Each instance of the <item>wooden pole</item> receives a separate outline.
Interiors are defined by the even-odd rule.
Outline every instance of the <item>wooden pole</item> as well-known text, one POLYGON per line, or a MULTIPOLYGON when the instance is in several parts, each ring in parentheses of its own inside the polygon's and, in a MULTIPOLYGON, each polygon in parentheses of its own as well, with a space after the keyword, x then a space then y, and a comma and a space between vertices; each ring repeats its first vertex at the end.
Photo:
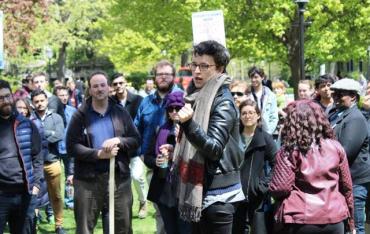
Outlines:
POLYGON ((115 229, 114 214, 114 197, 115 179, 115 157, 111 158, 110 157, 110 161, 109 180, 109 234, 114 234, 115 229))

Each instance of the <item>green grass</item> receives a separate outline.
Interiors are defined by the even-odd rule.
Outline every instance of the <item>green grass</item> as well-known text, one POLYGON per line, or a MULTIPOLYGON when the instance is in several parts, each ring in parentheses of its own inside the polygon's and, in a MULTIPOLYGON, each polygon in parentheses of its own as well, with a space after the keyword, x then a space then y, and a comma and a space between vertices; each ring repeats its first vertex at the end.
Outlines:
MULTIPOLYGON (((137 198, 138 197, 136 191, 132 185, 132 189, 134 198, 134 202, 132 210, 133 210, 133 216, 132 225, 134 234, 144 234, 155 233, 156 230, 154 214, 154 209, 150 201, 148 204, 148 216, 144 219, 139 219, 137 215, 139 207, 139 202, 137 198)), ((73 210, 64 209, 64 222, 63 226, 67 233, 71 234, 75 233, 75 229, 76 225, 75 223, 73 210)), ((55 228, 54 224, 48 224, 46 221, 44 209, 40 210, 43 217, 43 221, 38 226, 38 233, 43 234, 55 233, 55 228)), ((101 218, 99 219, 94 232, 96 234, 102 234, 103 232, 101 218)), ((62 183, 62 197, 64 197, 64 183, 62 183)), ((64 172, 62 177, 62 181, 64 181, 64 172)), ((62 173, 64 170, 62 168, 62 173)), ((119 225, 118 223, 114 225, 119 225)))
MULTIPOLYGON (((156 227, 155 229, 154 208, 150 202, 148 208, 148 216, 144 219, 138 219, 137 215, 139 207, 139 203, 137 199, 137 195, 135 189, 133 188, 134 199, 133 210, 133 218, 132 223, 133 229, 133 233, 140 234, 155 233, 156 227)), ((64 227, 68 234, 71 234, 75 233, 75 223, 73 211, 65 209, 64 212, 64 227)), ((54 233, 54 224, 42 223, 38 225, 38 233, 45 234, 54 233)), ((94 233, 99 234, 103 234, 101 219, 99 220, 94 233)), ((43 210, 43 216, 45 217, 43 210)))
MULTIPOLYGON (((156 229, 155 224, 154 213, 154 209, 151 203, 148 204, 148 216, 144 219, 139 219, 137 215, 139 207, 139 202, 137 198, 138 197, 136 191, 132 185, 132 189, 134 198, 134 202, 132 210, 133 210, 133 219, 132 221, 133 233, 140 234, 155 233, 156 229)), ((70 234, 75 233, 75 228, 76 224, 75 223, 73 210, 64 209, 64 222, 63 226, 67 233, 70 234)), ((42 223, 38 225, 38 233, 42 234, 53 233, 55 232, 54 228, 54 224, 42 223)), ((94 233, 98 234, 102 234, 103 232, 101 218, 100 218, 95 229, 94 233)), ((62 195, 64 198, 64 184, 62 184, 62 195)), ((62 175, 62 181, 64 181, 64 175, 62 175)), ((64 169, 61 170, 64 172, 64 169)), ((45 216, 43 211, 44 218, 45 216)), ((119 224, 114 224, 117 225, 119 224)))

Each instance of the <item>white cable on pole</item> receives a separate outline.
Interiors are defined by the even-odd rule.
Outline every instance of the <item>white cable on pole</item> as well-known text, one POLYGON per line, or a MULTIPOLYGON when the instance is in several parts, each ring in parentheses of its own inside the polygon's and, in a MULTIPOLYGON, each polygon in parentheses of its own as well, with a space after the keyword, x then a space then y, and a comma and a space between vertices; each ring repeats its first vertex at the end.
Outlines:
POLYGON ((114 224, 115 226, 114 217, 114 196, 115 178, 115 157, 111 157, 113 158, 110 158, 110 162, 109 179, 109 234, 114 234, 114 229, 115 231, 114 224))

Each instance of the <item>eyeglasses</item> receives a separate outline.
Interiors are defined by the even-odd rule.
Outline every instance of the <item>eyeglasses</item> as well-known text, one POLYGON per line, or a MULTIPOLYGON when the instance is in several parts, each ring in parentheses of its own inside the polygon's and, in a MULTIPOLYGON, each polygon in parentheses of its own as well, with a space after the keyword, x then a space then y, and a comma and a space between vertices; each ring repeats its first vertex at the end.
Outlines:
POLYGON ((156 73, 156 77, 167 77, 165 78, 169 77, 172 77, 174 75, 171 73, 156 73))
POLYGON ((178 106, 172 107, 173 106, 169 107, 168 106, 167 110, 170 114, 171 113, 175 110, 177 112, 179 112, 181 108, 181 107, 178 106))
POLYGON ((4 102, 6 98, 6 100, 11 100, 12 99, 12 95, 11 94, 7 94, 3 96, 0 96, 0 101, 3 102, 4 102))
POLYGON ((253 111, 250 111, 246 112, 242 112, 242 116, 243 115, 253 116, 257 114, 257 112, 253 111))
POLYGON ((201 64, 197 64, 193 62, 193 63, 188 64, 188 67, 193 71, 195 71, 198 66, 199 68, 199 70, 202 71, 206 71, 210 68, 209 67, 213 66, 217 66, 213 64, 213 65, 202 63, 201 64))
POLYGON ((234 95, 241 97, 245 94, 242 92, 231 92, 232 96, 236 96, 234 95))
POLYGON ((114 86, 126 84, 123 82, 113 82, 112 85, 114 86))

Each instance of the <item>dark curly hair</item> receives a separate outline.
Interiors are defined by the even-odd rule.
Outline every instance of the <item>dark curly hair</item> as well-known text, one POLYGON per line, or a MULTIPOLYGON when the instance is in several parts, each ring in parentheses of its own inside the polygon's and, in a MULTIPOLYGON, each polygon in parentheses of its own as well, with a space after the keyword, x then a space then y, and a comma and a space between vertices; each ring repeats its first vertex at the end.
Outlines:
POLYGON ((311 100, 299 100, 289 104, 284 111, 288 114, 287 115, 284 121, 284 126, 281 133, 282 140, 282 144, 287 154, 290 154, 293 150, 298 149, 302 154, 306 154, 311 147, 312 144, 314 143, 320 146, 320 139, 334 139, 334 133, 326 116, 321 107, 317 104, 311 100))
POLYGON ((218 68, 223 67, 224 69, 225 70, 230 61, 230 55, 228 50, 221 44, 216 41, 212 40, 207 40, 209 41, 205 41, 201 42, 193 47, 193 55, 200 55, 198 56, 207 55, 212 56, 217 67, 218 68))

